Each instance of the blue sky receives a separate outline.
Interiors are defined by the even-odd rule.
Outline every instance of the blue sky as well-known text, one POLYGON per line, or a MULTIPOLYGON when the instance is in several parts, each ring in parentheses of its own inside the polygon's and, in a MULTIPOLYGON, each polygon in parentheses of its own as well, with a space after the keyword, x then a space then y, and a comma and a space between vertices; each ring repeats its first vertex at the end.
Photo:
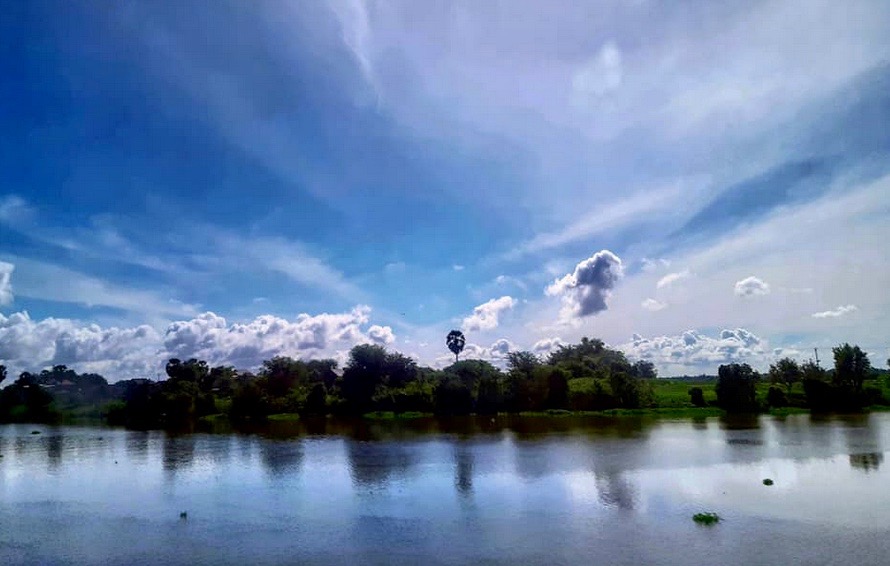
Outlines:
POLYGON ((762 368, 781 354, 804 358, 841 340, 858 341, 882 363, 890 351, 890 252, 890 7, 878 2, 657 3, 653 2, 342 2, 234 2, 27 2, 0 9, 0 361, 18 371, 60 362, 120 378, 153 373, 171 354, 250 367, 273 355, 341 358, 355 342, 381 343, 435 365, 448 361, 443 337, 453 327, 468 333, 468 354, 498 362, 509 349, 547 350, 587 334, 657 363, 663 374, 710 372, 726 361, 747 361, 762 368))

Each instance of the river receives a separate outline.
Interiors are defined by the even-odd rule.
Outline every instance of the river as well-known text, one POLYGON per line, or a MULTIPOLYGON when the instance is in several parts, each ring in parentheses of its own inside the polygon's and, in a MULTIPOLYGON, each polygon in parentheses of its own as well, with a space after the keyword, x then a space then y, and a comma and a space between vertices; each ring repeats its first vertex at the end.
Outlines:
POLYGON ((884 451, 890 444, 890 413, 818 420, 807 415, 740 419, 659 420, 559 417, 357 422, 275 423, 251 434, 219 433, 174 434, 91 427, 27 425, 0 425, 0 564, 700 564, 704 565, 801 564, 890 564, 890 477, 884 451), (693 513, 715 511, 724 520, 710 528, 693 523, 693 513))

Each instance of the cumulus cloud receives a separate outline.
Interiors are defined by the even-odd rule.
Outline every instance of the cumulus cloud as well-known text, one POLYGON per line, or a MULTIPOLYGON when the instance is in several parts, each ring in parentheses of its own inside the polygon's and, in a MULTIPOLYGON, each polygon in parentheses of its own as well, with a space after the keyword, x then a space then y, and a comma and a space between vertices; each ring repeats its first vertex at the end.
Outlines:
POLYGON ((488 349, 489 356, 496 359, 505 358, 509 352, 514 351, 517 349, 514 344, 505 338, 501 338, 494 342, 488 349))
POLYGON ((11 276, 14 269, 14 265, 6 262, 0 261, 0 305, 6 305, 12 302, 13 296, 11 280, 11 276))
POLYGON ((648 298, 641 302, 641 307, 652 312, 656 312, 662 310, 667 307, 667 304, 652 298, 648 298))
POLYGON ((35 322, 26 312, 17 312, 8 316, 0 315, 0 362, 7 366, 13 375, 21 371, 36 371, 51 365, 64 364, 78 371, 99 373, 111 381, 135 377, 153 377, 162 372, 165 361, 170 357, 203 359, 212 365, 233 365, 242 369, 255 369, 266 359, 279 355, 305 359, 334 358, 343 361, 351 347, 365 342, 387 346, 396 340, 391 326, 368 325, 369 307, 359 306, 349 312, 336 314, 300 315, 291 321, 271 315, 262 315, 246 323, 230 323, 215 313, 207 312, 189 319, 170 323, 163 335, 147 324, 128 328, 103 327, 74 320, 49 318, 35 322))
POLYGON ((173 322, 164 335, 164 347, 171 356, 183 358, 195 357, 206 360, 212 365, 229 364, 244 368, 254 368, 264 360, 278 355, 309 359, 328 357, 343 358, 350 348, 361 343, 389 344, 395 339, 391 328, 374 325, 366 332, 362 329, 368 323, 369 307, 360 305, 347 313, 334 314, 324 313, 316 315, 302 314, 292 321, 271 315, 262 315, 247 323, 229 323, 221 316, 208 312, 189 320, 173 322))
POLYGON ((368 337, 372 343, 383 346, 391 344, 395 341, 395 336, 391 327, 387 326, 373 325, 368 329, 368 337))
POLYGON ((454 271, 461 271, 465 269, 465 266, 458 264, 455 264, 451 266, 454 271))
POLYGON ((813 312, 812 317, 821 319, 828 318, 838 318, 858 310, 857 305, 849 304, 851 305, 840 306, 835 309, 814 313, 813 312))
POLYGON ((563 341, 558 337, 550 337, 552 338, 547 338, 537 341, 532 347, 532 352, 540 356, 544 356, 549 354, 554 351, 558 350, 563 344, 563 341))
POLYGON ((715 338, 690 329, 676 336, 662 336, 649 339, 634 333, 632 340, 617 347, 631 358, 647 360, 663 367, 696 367, 711 370, 717 365, 736 362, 743 363, 762 364, 769 350, 765 341, 746 329, 739 328, 732 330, 722 330, 715 338))
MULTIPOLYGON (((487 347, 473 343, 467 343, 461 355, 461 359, 475 359, 487 361, 498 367, 504 367, 508 353, 519 349, 517 345, 505 338, 500 338, 487 347)), ((436 367, 444 367, 449 365, 454 362, 453 356, 447 355, 443 355, 436 358, 435 363, 436 367)))
POLYGON ((578 317, 584 317, 601 312, 607 309, 606 301, 612 289, 623 274, 622 260, 609 250, 602 250, 589 258, 578 263, 573 272, 566 275, 556 280, 546 288, 545 293, 549 296, 561 296, 563 303, 562 318, 567 319, 578 317))
POLYGON ((69 319, 50 318, 38 321, 32 320, 27 312, 16 312, 7 317, 0 315, 0 360, 9 367, 12 374, 25 370, 34 371, 50 365, 64 364, 83 372, 96 372, 111 378, 143 377, 154 376, 161 366, 162 355, 160 335, 150 326, 144 325, 131 328, 101 327, 95 324, 86 325, 69 319))
POLYGON ((464 331, 468 331, 490 330, 496 328, 499 323, 499 317, 502 312, 513 308, 516 304, 516 300, 506 295, 499 298, 490 300, 482 304, 475 307, 472 314, 464 319, 462 327, 464 331))
POLYGON ((663 277, 657 282, 656 287, 660 289, 666 287, 670 286, 681 281, 690 277, 692 273, 687 269, 682 271, 668 274, 663 277))
POLYGON ((760 296, 770 294, 770 287, 768 283, 754 276, 750 276, 735 283, 734 288, 735 295, 742 297, 760 296))

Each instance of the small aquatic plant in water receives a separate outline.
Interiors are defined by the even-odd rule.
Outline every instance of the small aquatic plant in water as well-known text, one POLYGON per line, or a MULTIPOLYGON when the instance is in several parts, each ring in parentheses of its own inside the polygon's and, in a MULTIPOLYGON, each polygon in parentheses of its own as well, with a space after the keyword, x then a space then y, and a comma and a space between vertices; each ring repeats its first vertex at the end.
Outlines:
POLYGON ((768 478, 765 478, 762 483, 766 486, 772 486, 774 483, 772 479, 768 478))
POLYGON ((697 513, 693 515, 693 519, 696 523, 704 525, 711 525, 715 524, 720 521, 720 517, 716 513, 712 512, 705 512, 701 513, 697 513))

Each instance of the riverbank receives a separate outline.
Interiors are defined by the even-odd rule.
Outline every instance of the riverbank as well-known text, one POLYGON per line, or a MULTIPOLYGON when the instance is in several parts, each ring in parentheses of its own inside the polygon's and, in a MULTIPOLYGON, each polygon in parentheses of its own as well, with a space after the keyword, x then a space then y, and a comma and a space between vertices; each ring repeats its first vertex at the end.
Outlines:
MULTIPOLYGON (((520 417, 557 419, 566 417, 583 418, 622 417, 656 419, 696 419, 724 416, 726 412, 718 407, 714 381, 685 381, 665 379, 647 381, 649 389, 648 406, 639 408, 613 408, 595 411, 559 409, 534 411, 486 413, 478 416, 490 418, 520 417), (693 405, 690 393, 694 389, 701 389, 700 407, 693 405)), ((126 406, 120 400, 108 403, 83 405, 71 404, 53 405, 37 419, 17 419, 11 422, 61 424, 127 424, 119 419, 126 406)), ((799 382, 790 388, 782 388, 787 403, 785 406, 769 406, 769 391, 774 385, 761 382, 755 388, 757 404, 761 409, 757 414, 780 416, 811 413, 803 387, 799 382)), ((150 426, 130 425, 134 428, 189 428, 195 426, 206 429, 238 427, 245 419, 232 418, 230 399, 217 399, 215 403, 217 412, 167 426, 160 422, 150 426)), ((358 415, 351 415, 340 412, 327 414, 330 419, 353 420, 357 418, 372 421, 407 421, 444 416, 428 411, 374 411, 358 415)), ((266 421, 276 423, 296 422, 307 419, 317 420, 322 415, 295 412, 271 413, 261 419, 247 419, 254 422, 266 421)), ((890 394, 883 381, 874 380, 867 383, 868 387, 880 390, 885 398, 890 399, 890 394)), ((890 405, 869 405, 862 409, 861 413, 890 411, 890 405)))

